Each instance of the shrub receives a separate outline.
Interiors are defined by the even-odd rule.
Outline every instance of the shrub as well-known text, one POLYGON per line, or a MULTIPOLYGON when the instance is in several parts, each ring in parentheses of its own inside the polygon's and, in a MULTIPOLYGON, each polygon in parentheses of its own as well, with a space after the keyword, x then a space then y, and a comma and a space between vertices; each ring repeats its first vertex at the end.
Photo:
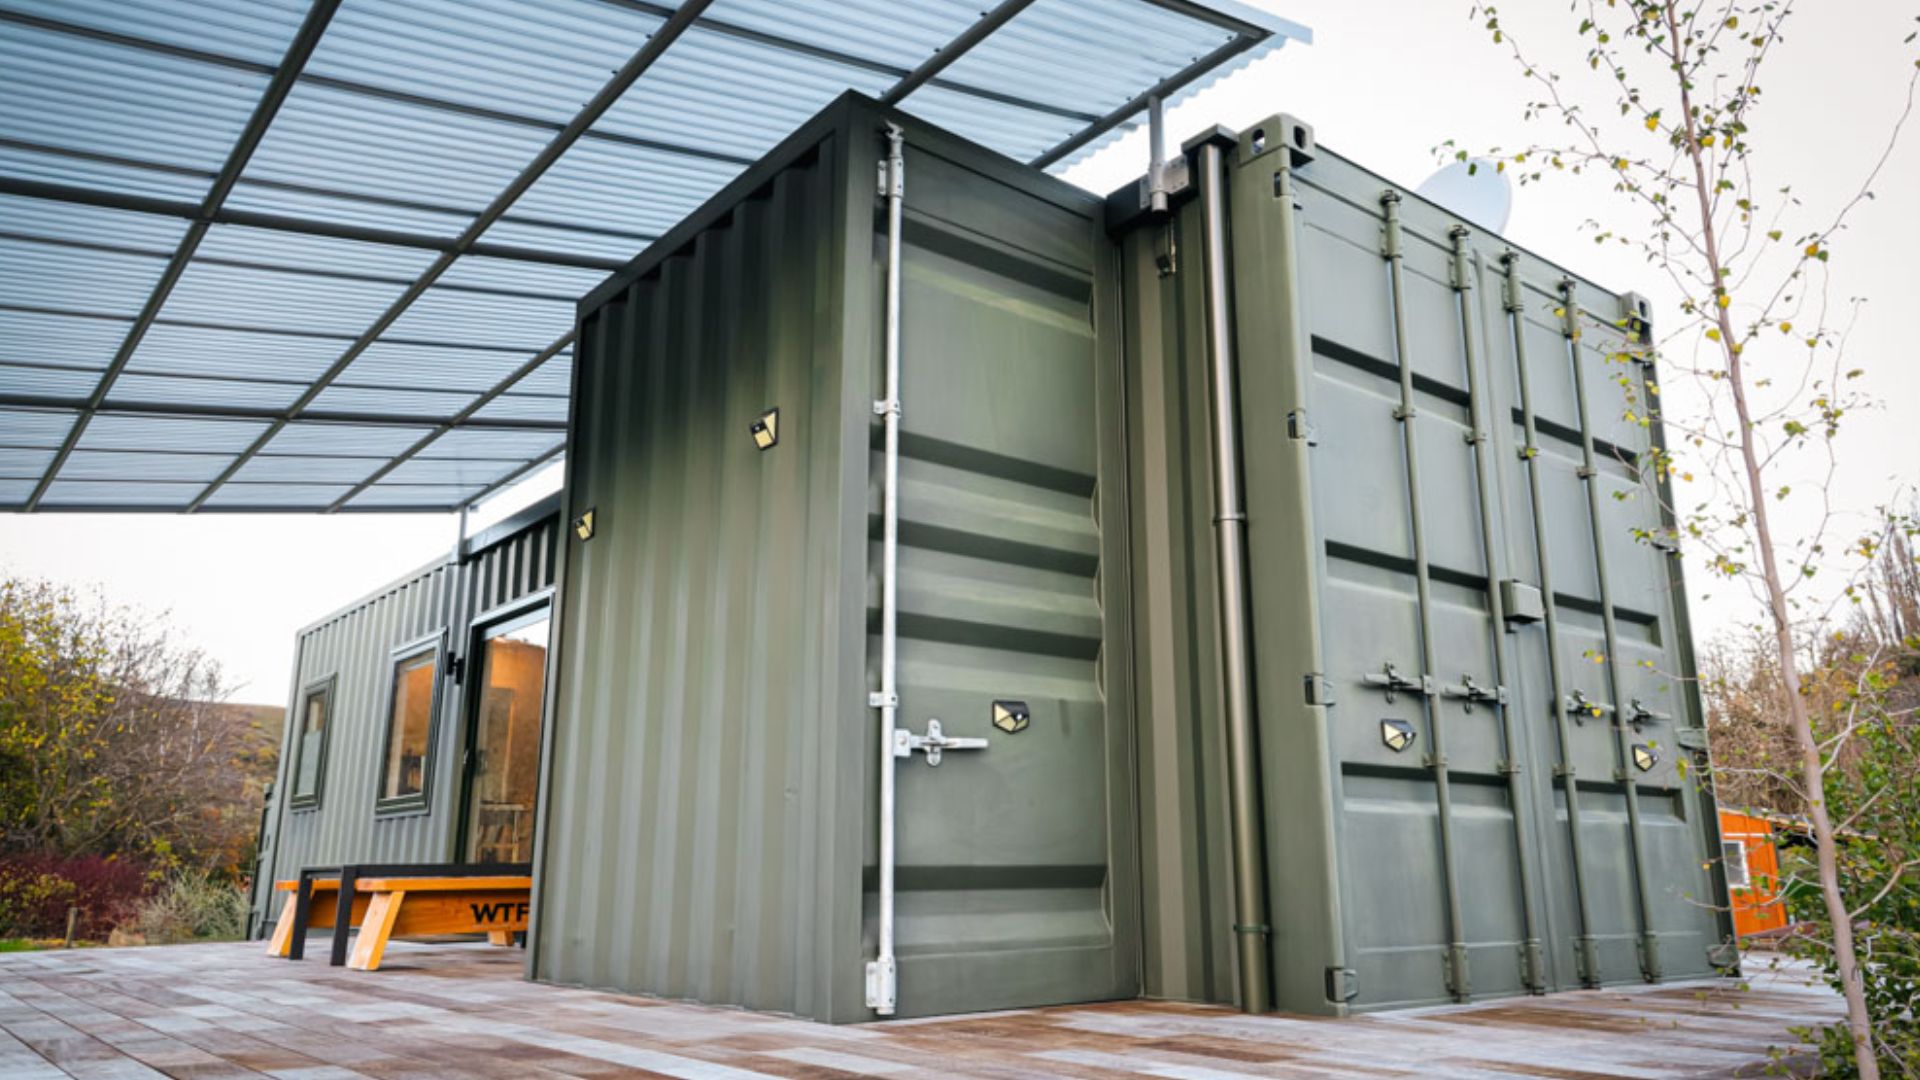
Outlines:
POLYGON ((142 902, 132 928, 150 944, 200 940, 239 940, 244 934, 249 905, 246 893, 233 883, 203 874, 181 872, 168 879, 158 891, 142 902))
POLYGON ((80 908, 77 937, 103 941, 115 926, 134 915, 151 884, 145 865, 129 860, 95 856, 64 858, 47 855, 0 856, 0 937, 55 938, 65 937, 68 907, 80 908))

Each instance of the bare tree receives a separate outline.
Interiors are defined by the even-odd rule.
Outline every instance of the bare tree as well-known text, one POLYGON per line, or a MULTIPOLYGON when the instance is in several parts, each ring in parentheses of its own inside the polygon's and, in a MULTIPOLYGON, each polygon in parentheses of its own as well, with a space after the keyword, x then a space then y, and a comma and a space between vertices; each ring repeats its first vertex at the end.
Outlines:
MULTIPOLYGON (((1818 850, 1818 876, 1859 1076, 1874 1078, 1880 1073, 1825 786, 1827 772, 1853 731, 1817 732, 1798 667, 1818 602, 1803 598, 1824 564, 1833 517, 1826 495, 1841 418, 1865 403, 1850 388, 1862 372, 1842 359, 1855 305, 1830 303, 1827 272, 1833 246, 1852 212, 1867 200, 1913 107, 1915 76, 1910 77, 1884 149, 1849 197, 1820 211, 1802 204, 1788 189, 1762 184, 1754 141, 1763 112, 1760 73, 1780 48, 1793 0, 1575 0, 1570 17, 1587 63, 1569 78, 1539 62, 1513 38, 1494 5, 1477 5, 1472 13, 1519 64, 1536 93, 1524 115, 1555 126, 1554 139, 1492 156, 1526 184, 1557 174, 1602 175, 1615 195, 1640 213, 1645 226, 1615 233, 1593 222, 1597 239, 1634 245, 1667 278, 1682 314, 1652 346, 1694 380, 1700 405, 1686 414, 1628 398, 1627 414, 1642 418, 1657 410, 1680 439, 1680 452, 1701 469, 1707 493, 1696 507, 1680 508, 1683 536, 1704 552, 1714 574, 1749 585, 1764 616, 1793 754, 1792 782, 1802 794, 1818 850), (1812 485, 1794 483, 1811 458, 1818 475, 1812 485), (1609 108, 1588 109, 1588 98, 1606 98, 1609 108), (1800 535, 1783 535, 1782 520, 1794 522, 1800 535)), ((1658 454, 1646 463, 1650 472, 1695 479, 1675 458, 1658 454)))

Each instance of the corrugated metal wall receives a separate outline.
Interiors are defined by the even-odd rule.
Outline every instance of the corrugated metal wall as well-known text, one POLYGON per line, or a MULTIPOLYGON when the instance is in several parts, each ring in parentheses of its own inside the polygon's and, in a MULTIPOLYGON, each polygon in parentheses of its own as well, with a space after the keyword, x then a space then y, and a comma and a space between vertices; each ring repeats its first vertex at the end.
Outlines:
POLYGON ((557 522, 549 515, 516 532, 478 537, 486 545, 469 553, 456 569, 448 561, 435 564, 397 581, 303 630, 297 638, 294 685, 272 813, 268 814, 262 868, 255 887, 256 926, 272 921, 279 912, 268 896, 270 881, 294 876, 301 866, 353 863, 454 861, 459 821, 460 755, 467 715, 461 686, 449 677, 448 650, 464 655, 472 624, 493 610, 548 589, 553 582, 557 522), (375 813, 394 648, 436 635, 444 642, 425 811, 375 813), (305 688, 330 677, 336 680, 322 789, 317 807, 299 810, 279 804, 289 790, 290 738, 305 688))
MULTIPOLYGON (((724 214, 702 214, 650 251, 658 256, 616 295, 583 314, 570 459, 569 516, 595 512, 595 537, 570 544, 561 609, 554 726, 533 945, 536 978, 623 988, 827 1018, 860 1013, 859 821, 868 777, 862 685, 865 447, 866 389, 842 378, 847 337, 871 344, 869 294, 845 294, 849 189, 845 132, 813 124, 807 141, 717 199, 724 214), (778 407, 777 447, 761 453, 748 433, 751 422, 778 407)), ((874 198, 859 191, 862 230, 874 198)))
MULTIPOLYGON (((568 547, 534 949, 535 976, 849 1021, 869 1018, 861 976, 877 940, 877 721, 867 693, 877 684, 878 464, 884 217, 874 184, 884 112, 853 99, 830 111, 584 304, 568 516, 595 512, 596 536, 568 547), (776 407, 778 445, 757 450, 748 427, 776 407)), ((952 752, 937 770, 918 754, 899 761, 898 924, 901 1015, 1128 996, 1138 992, 1129 681, 1108 660, 1129 634, 1123 466, 1111 253, 1099 231, 1099 201, 944 134, 909 123, 903 256, 900 725, 919 734, 934 717, 954 736, 988 738, 985 752, 952 752), (1015 734, 991 724, 996 699, 1030 705, 1031 726, 1015 734)))
MULTIPOLYGON (((1630 304, 1541 262, 1515 252, 1516 302, 1507 304, 1504 244, 1358 168, 1326 152, 1280 176, 1288 138, 1277 118, 1230 145, 1232 280, 1247 498, 1272 960, 1280 1007, 1311 1012, 1397 1006, 1709 972, 1720 944, 1712 801, 1675 767, 1704 748, 1676 562, 1633 535, 1663 526, 1661 494, 1635 473, 1659 430, 1624 416, 1623 384, 1644 416, 1653 369, 1624 359, 1630 304), (1542 592, 1544 612, 1506 611, 1505 583, 1542 592), (1413 745, 1396 750, 1385 737, 1389 721, 1414 733, 1413 745), (1541 505, 1530 498, 1530 470, 1539 469, 1541 505), (1636 745, 1659 759, 1636 767, 1636 745)), ((1196 199, 1165 225, 1141 221, 1124 237, 1141 600, 1135 677, 1141 687, 1149 994, 1227 1000, 1231 934, 1222 783, 1203 341, 1200 336, 1201 212, 1196 199), (1153 263, 1170 248, 1177 256, 1170 276, 1153 263)))

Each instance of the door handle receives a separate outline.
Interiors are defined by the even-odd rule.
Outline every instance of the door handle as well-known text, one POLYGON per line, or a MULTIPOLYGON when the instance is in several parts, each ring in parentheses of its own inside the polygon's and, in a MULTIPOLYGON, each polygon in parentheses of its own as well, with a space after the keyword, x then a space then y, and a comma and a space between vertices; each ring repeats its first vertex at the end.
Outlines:
POLYGON ((949 737, 944 735, 940 719, 928 719, 926 735, 917 735, 904 728, 895 728, 893 735, 893 752, 895 757, 909 758, 915 750, 925 753, 928 765, 936 767, 941 763, 943 752, 949 750, 962 750, 985 749, 989 745, 987 739, 976 737, 949 737))

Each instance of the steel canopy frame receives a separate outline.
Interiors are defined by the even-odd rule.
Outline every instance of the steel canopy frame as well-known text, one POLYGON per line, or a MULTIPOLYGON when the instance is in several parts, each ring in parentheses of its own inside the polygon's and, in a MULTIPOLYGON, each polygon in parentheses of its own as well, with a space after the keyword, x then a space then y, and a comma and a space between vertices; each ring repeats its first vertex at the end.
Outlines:
MULTIPOLYGON (((312 408, 328 388, 404 392, 411 388, 340 381, 345 370, 373 345, 456 347, 525 355, 525 348, 383 337, 430 287, 538 300, 555 298, 539 291, 437 282, 465 255, 589 270, 612 270, 623 261, 569 251, 479 240, 499 222, 650 244, 653 235, 506 212, 575 144, 587 139, 737 166, 747 158, 720 150, 595 129, 591 127, 690 28, 894 78, 881 100, 896 104, 926 86, 1073 121, 1082 127, 1031 162, 1042 168, 1056 164, 1227 61, 1269 41, 1312 40, 1307 29, 1230 0, 1137 0, 1230 33, 1229 40, 1103 116, 1059 106, 941 76, 957 61, 1032 6, 1035 0, 1001 0, 912 70, 707 15, 712 0, 690 0, 677 8, 648 0, 601 0, 663 21, 623 67, 566 123, 304 71, 340 0, 314 0, 278 65, 27 12, 0 10, 0 24, 13 23, 271 78, 219 172, 1 137, 0 148, 212 181, 199 203, 13 176, 0 176, 0 194, 185 219, 190 223, 137 317, 0 303, 0 310, 131 322, 128 332, 83 404, 68 396, 0 392, 0 405, 78 413, 22 509, 36 511, 97 414, 204 416, 267 421, 267 427, 184 507, 186 513, 218 508, 207 503, 293 421, 422 426, 431 430, 323 508, 327 513, 361 508, 347 505, 453 430, 565 430, 561 421, 479 417, 479 413, 573 343, 571 330, 526 359, 455 413, 429 416, 312 408), (356 223, 227 208, 225 202, 295 84, 304 84, 555 133, 545 146, 482 210, 263 178, 245 183, 299 195, 408 211, 468 217, 468 225, 454 238, 356 223), (155 325, 258 332, 288 337, 347 341, 345 349, 316 380, 165 372, 170 377, 306 386, 285 409, 107 400, 147 333, 155 325), (408 287, 360 334, 164 318, 160 312, 190 263, 302 273, 408 287), (218 258, 194 259, 201 242, 215 223, 434 252, 435 260, 415 278, 218 258)), ((155 258, 157 251, 8 231, 1 240, 155 258)), ((556 447, 483 486, 461 503, 466 506, 558 456, 556 447)), ((14 369, 91 373, 93 368, 10 359, 14 369)))

